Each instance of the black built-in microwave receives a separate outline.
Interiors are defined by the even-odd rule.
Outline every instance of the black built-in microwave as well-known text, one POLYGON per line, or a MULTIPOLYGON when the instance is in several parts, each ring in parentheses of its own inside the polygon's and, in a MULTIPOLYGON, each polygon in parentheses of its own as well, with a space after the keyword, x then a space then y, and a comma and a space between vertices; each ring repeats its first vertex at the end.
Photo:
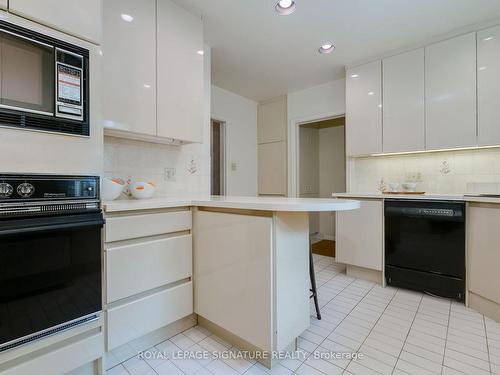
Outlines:
POLYGON ((18 26, 4 21, 0 21, 0 64, 2 68, 0 76, 0 126, 19 128, 84 136, 90 136, 89 97, 89 51, 80 47, 18 26))

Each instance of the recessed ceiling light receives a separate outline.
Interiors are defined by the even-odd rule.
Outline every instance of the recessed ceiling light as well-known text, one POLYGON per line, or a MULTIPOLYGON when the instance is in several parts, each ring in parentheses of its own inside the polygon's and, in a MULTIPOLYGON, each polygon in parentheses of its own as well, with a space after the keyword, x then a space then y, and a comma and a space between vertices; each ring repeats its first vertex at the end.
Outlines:
POLYGON ((319 48, 319 52, 323 54, 328 54, 332 52, 335 48, 336 47, 332 44, 330 43, 325 43, 319 48))
POLYGON ((143 84, 144 88, 151 88, 151 85, 149 84, 144 84, 144 86, 143 84))
POLYGON ((275 8, 276 12, 280 15, 289 15, 293 13, 296 9, 295 1, 291 0, 281 0, 276 3, 275 8))
POLYGON ((491 37, 487 37, 482 40, 486 41, 489 41, 493 39, 493 37, 489 36, 491 37))
POLYGON ((482 71, 486 70, 486 67, 484 66, 480 67, 478 67, 480 68, 477 70, 482 71))
POLYGON ((204 55, 204 51, 202 50, 198 50, 197 53, 199 55, 204 55))
POLYGON ((371 91, 369 92, 368 93, 369 97, 370 96, 374 95, 374 93, 375 92, 371 91))
POLYGON ((122 21, 123 20, 127 22, 132 22, 134 18, 134 17, 128 14, 121 14, 122 21))
POLYGON ((360 76, 357 74, 353 74, 349 77, 353 78, 357 78, 360 76))

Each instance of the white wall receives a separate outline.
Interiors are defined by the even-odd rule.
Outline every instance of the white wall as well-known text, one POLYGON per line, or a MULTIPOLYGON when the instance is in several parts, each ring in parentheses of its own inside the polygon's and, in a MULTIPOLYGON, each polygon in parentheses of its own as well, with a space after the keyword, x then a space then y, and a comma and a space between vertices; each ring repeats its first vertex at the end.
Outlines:
MULTIPOLYGON (((405 182, 410 174, 421 174, 421 182, 417 182, 417 190, 425 191, 429 193, 462 194, 470 189, 470 184, 480 184, 485 183, 500 184, 500 148, 467 150, 403 155, 394 155, 375 157, 354 158, 349 160, 350 180, 350 192, 377 192, 382 179, 385 183, 394 182, 405 182)), ((494 193, 497 189, 490 186, 487 190, 494 193)))
POLYGON ((232 195, 257 196, 257 104, 256 102, 220 88, 212 85, 211 102, 211 114, 213 119, 219 120, 225 122, 226 126, 226 195, 232 195), (231 170, 231 163, 236 163, 236 171, 231 170))
MULTIPOLYGON (((330 198, 332 193, 337 192, 345 192, 346 187, 345 140, 345 126, 338 126, 319 130, 319 198, 330 198)), ((335 237, 335 214, 332 212, 321 212, 319 220, 319 231, 324 238, 333 240, 335 237)))

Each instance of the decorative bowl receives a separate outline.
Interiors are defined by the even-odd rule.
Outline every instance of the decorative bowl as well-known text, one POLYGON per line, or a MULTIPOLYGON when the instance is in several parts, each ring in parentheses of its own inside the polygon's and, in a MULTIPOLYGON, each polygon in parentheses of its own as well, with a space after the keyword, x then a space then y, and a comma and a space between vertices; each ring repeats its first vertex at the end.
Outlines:
POLYGON ((405 191, 410 192, 414 192, 416 188, 417 184, 412 182, 407 182, 409 183, 403 183, 402 186, 404 190, 405 191))
POLYGON ((156 188, 155 184, 151 182, 137 181, 139 182, 135 182, 131 183, 130 188, 131 195, 136 199, 146 199, 150 198, 154 195, 156 188))
POLYGON ((102 178, 102 187, 101 196, 104 201, 108 201, 117 199, 123 191, 126 185, 124 181, 120 179, 116 178, 102 178))

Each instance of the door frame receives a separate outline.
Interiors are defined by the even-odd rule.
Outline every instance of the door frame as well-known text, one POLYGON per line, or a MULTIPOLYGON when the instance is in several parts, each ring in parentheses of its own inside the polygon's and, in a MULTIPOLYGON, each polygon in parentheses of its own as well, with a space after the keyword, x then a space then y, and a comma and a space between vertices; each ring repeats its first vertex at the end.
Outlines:
MULTIPOLYGON (((300 154, 299 139, 300 141, 299 133, 300 125, 341 117, 345 117, 345 111, 340 112, 336 112, 313 115, 305 117, 293 119, 290 120, 288 126, 288 179, 287 183, 288 187, 288 196, 298 198, 300 195, 298 189, 299 184, 300 154)), ((349 179, 347 176, 348 171, 347 170, 348 165, 346 156, 346 189, 349 179)))
POLYGON ((210 190, 212 185, 212 149, 212 125, 214 121, 220 123, 220 137, 221 153, 220 158, 221 186, 221 195, 226 195, 227 191, 227 167, 226 152, 227 154, 226 145, 226 129, 227 123, 225 120, 212 116, 210 119, 210 190))

